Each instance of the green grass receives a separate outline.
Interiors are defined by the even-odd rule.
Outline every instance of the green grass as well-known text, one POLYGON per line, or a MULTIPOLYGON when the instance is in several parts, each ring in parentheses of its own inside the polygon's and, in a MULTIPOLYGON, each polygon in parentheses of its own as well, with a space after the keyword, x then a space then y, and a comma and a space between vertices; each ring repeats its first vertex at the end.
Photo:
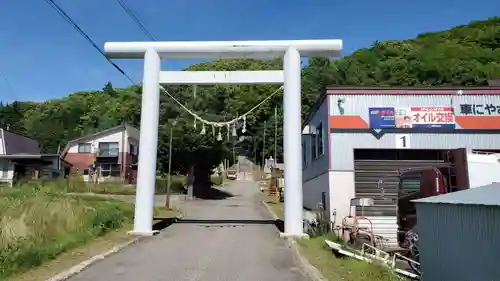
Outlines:
POLYGON ((298 242, 301 252, 309 261, 315 267, 330 281, 338 280, 353 281, 400 281, 402 279, 394 275, 385 268, 380 265, 368 263, 348 258, 337 258, 325 245, 325 239, 333 239, 330 237, 320 236, 312 238, 308 240, 299 240, 298 242))
POLYGON ((72 196, 36 185, 32 184, 10 188, 0 188, 0 280, 10 276, 24 272, 54 258, 67 251, 84 244, 89 241, 123 225, 130 222, 133 216, 133 209, 131 204, 119 201, 89 196, 72 196))
POLYGON ((222 185, 223 183, 223 177, 221 176, 216 175, 212 175, 211 178, 211 180, 212 184, 218 186, 218 185, 222 185))
MULTIPOLYGON (((347 281, 394 281, 402 279, 394 275, 385 268, 379 265, 364 262, 349 258, 337 258, 325 244, 325 239, 336 240, 334 237, 320 236, 311 238, 307 240, 303 239, 298 241, 301 253, 307 258, 310 263, 314 266, 324 275, 327 280, 332 281, 342 280, 347 281)), ((264 201, 273 211, 278 217, 283 218, 283 204, 275 200, 273 196, 265 194, 264 201)))
MULTIPOLYGON (((110 181, 97 184, 85 182, 75 177, 76 178, 64 179, 63 178, 47 181, 35 181, 22 183, 23 186, 32 186, 32 188, 40 188, 46 191, 62 192, 69 193, 89 193, 102 194, 125 195, 136 195, 136 190, 135 185, 125 184, 110 181)), ((183 192, 186 181, 186 176, 178 175, 173 175, 171 181, 171 193, 174 194, 183 192)), ((159 195, 166 194, 167 190, 167 178, 156 178, 155 194, 159 195)))
MULTIPOLYGON (((61 178, 56 180, 46 181, 35 181, 22 183, 23 186, 30 186, 34 189, 38 188, 47 191, 74 193, 90 193, 101 194, 124 195, 136 195, 136 190, 135 185, 124 184, 117 182, 102 182, 98 184, 88 183, 76 178, 65 179, 61 178)), ((184 191, 184 187, 187 181, 187 177, 182 175, 173 175, 171 179, 171 193, 174 194, 182 193, 184 191)), ((166 177, 156 178, 155 194, 162 195, 167 193, 167 186, 168 180, 166 177)), ((221 185, 223 181, 222 177, 217 175, 213 175, 211 179, 212 185, 221 185)))

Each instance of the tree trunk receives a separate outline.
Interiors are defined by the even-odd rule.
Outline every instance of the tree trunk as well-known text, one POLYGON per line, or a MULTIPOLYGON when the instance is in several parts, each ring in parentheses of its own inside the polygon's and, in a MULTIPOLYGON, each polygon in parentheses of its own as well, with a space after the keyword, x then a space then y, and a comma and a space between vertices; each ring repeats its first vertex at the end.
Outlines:
POLYGON ((194 183, 195 176, 194 178, 194 166, 192 166, 188 171, 186 187, 186 195, 188 199, 192 199, 193 195, 194 183))
POLYGON ((194 196, 200 198, 206 198, 210 195, 211 185, 210 175, 211 175, 210 171, 211 170, 201 166, 196 166, 194 170, 195 179, 194 182, 194 196))

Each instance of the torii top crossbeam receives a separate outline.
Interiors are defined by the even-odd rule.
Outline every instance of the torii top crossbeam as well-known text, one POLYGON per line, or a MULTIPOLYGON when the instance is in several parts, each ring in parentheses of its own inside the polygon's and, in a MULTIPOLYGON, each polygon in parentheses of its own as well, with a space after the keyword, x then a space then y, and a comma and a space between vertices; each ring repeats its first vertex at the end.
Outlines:
POLYGON ((104 49, 108 58, 144 58, 146 50, 153 49, 158 53, 161 58, 251 58, 262 59, 283 56, 288 48, 292 45, 303 57, 332 57, 339 56, 342 49, 342 40, 269 40, 265 41, 194 41, 146 42, 109 42, 105 43, 104 49))

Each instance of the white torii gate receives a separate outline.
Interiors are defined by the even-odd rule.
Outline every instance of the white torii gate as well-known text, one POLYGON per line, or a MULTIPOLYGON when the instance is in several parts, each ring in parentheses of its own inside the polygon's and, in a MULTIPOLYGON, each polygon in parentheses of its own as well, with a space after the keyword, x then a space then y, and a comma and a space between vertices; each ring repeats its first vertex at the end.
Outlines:
POLYGON ((135 58, 144 59, 144 68, 140 132, 140 146, 134 224, 133 235, 152 235, 156 232, 152 231, 156 170, 160 89, 161 84, 284 84, 284 163, 286 168, 284 172, 285 188, 285 231, 281 236, 304 236, 303 229, 302 163, 301 126, 301 56, 314 57, 328 57, 339 56, 342 48, 342 40, 282 40, 278 41, 220 41, 194 42, 107 42, 104 47, 107 58, 135 58), (284 56, 283 71, 161 71, 160 60, 164 58, 250 58, 263 59, 284 56))

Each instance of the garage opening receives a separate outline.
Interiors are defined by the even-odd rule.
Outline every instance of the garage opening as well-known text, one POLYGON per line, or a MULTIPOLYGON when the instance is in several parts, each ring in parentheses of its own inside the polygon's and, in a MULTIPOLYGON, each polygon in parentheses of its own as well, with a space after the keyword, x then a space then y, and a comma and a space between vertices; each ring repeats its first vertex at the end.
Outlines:
MULTIPOLYGON (((397 212, 399 171, 403 170, 435 167, 441 171, 450 190, 467 188, 468 182, 466 167, 466 153, 465 149, 448 150, 418 149, 407 149, 403 150, 393 149, 354 149, 355 198, 371 198, 374 202, 373 206, 356 207, 355 216, 366 217, 366 221, 361 223, 367 226, 372 225, 375 234, 381 235, 390 240, 389 244, 396 244, 398 227, 397 212)), ((405 179, 404 192, 419 191, 421 182, 417 172, 414 179, 405 179)))

